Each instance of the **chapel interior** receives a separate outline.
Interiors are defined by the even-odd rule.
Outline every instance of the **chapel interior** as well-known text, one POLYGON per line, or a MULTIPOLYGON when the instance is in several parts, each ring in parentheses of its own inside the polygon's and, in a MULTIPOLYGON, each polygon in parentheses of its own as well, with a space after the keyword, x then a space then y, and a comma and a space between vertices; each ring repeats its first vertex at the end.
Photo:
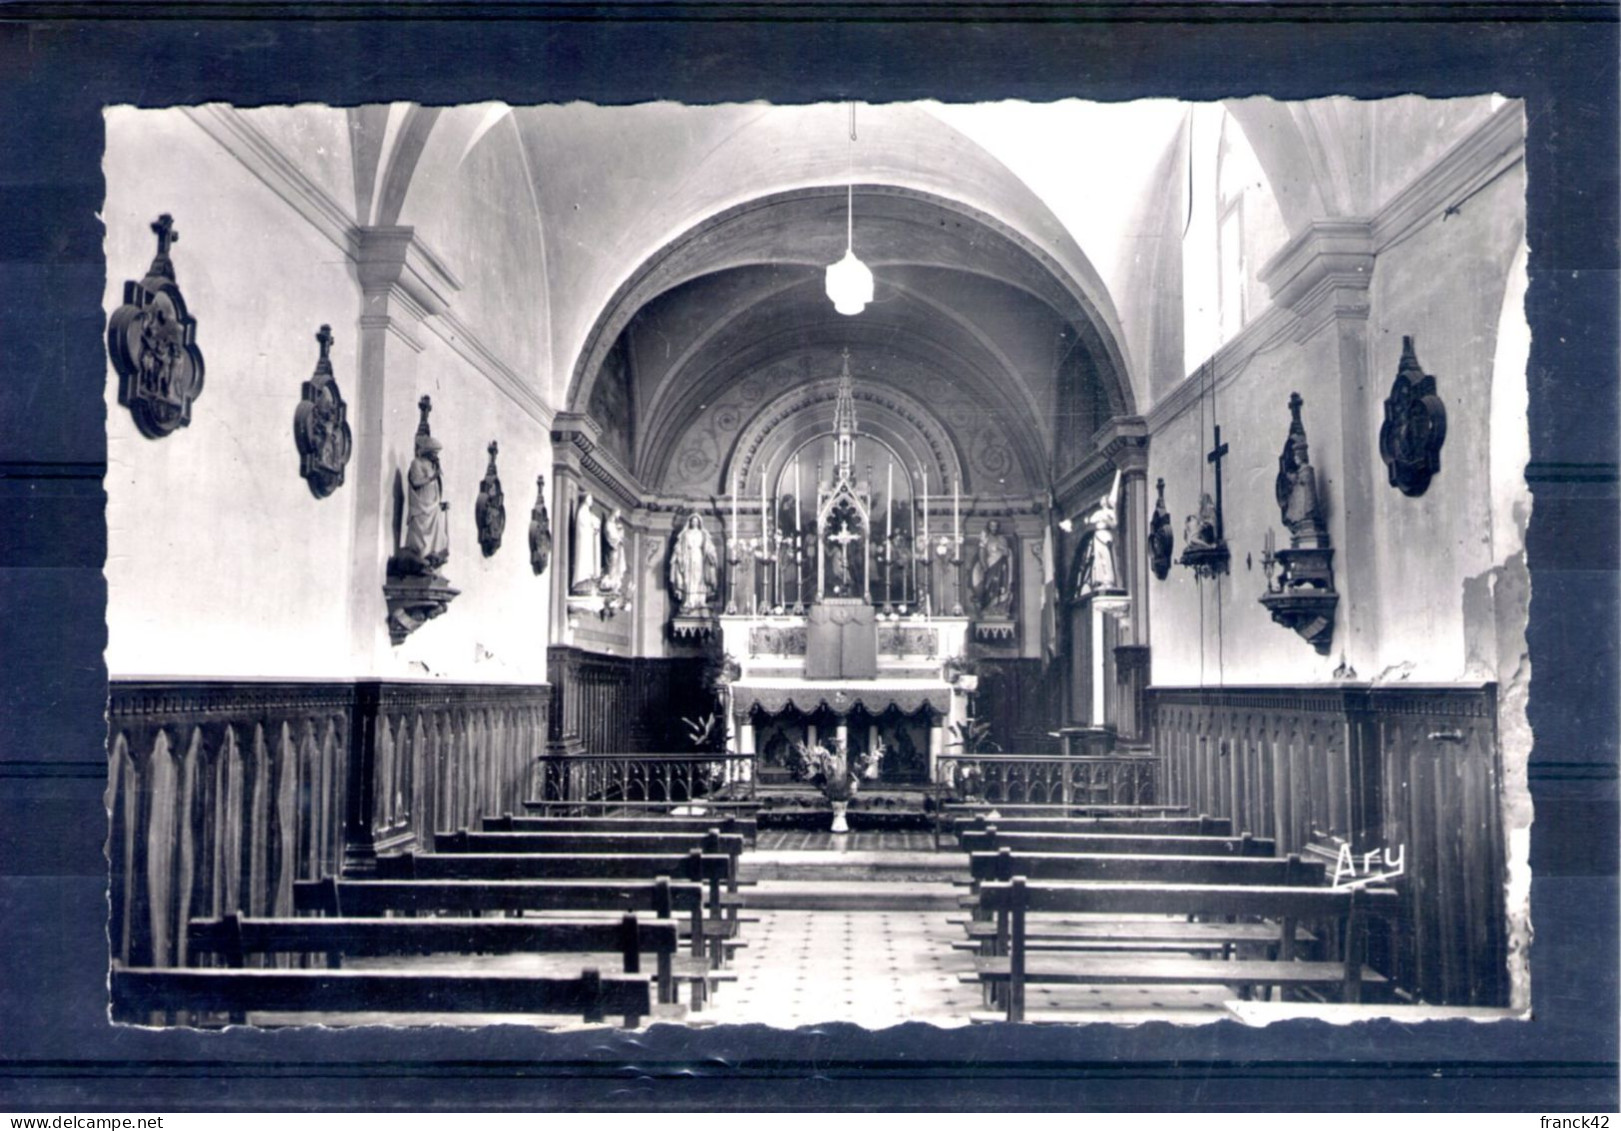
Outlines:
POLYGON ((1524 114, 1516 100, 1465 98, 999 103, 109 108, 106 118, 108 848, 114 1016, 149 1023, 499 1017, 524 1023, 1111 1022, 1516 1015, 1529 1005, 1527 428, 1524 114), (597 883, 653 895, 530 904, 597 883), (294 927, 326 918, 349 924, 320 945, 294 927), (282 924, 282 947, 242 941, 254 923, 282 924), (670 892, 699 888, 690 917, 670 892))

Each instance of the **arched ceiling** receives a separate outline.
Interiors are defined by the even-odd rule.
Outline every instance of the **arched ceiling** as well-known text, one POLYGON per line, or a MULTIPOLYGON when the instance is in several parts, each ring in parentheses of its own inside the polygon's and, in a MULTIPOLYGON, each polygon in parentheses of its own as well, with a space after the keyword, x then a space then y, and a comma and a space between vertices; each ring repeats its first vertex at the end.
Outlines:
POLYGON ((785 361, 828 356, 850 347, 860 377, 906 393, 908 382, 935 378, 972 409, 954 441, 966 451, 976 446, 1009 450, 1019 466, 1015 481, 1032 491, 1047 483, 1060 361, 1080 340, 1104 365, 1122 404, 1131 400, 1118 349, 1098 313, 1051 259, 1004 226, 951 202, 895 186, 863 184, 853 190, 855 249, 876 273, 875 301, 854 318, 836 314, 823 291, 824 266, 843 254, 849 193, 838 187, 804 189, 746 203, 706 222, 662 250, 626 283, 598 320, 576 375, 570 405, 590 406, 600 380, 626 381, 636 427, 627 452, 632 469, 648 485, 660 485, 696 422, 735 383, 785 361))

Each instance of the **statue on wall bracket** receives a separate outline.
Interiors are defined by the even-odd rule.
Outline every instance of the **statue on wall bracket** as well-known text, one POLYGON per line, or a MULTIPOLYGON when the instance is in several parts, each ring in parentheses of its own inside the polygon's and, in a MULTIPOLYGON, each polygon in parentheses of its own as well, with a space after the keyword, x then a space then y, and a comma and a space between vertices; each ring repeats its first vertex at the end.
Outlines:
POLYGON ((975 635, 982 640, 1011 641, 1016 637, 1016 622, 1013 615, 1017 553, 1013 538, 1002 531, 1000 519, 988 519, 979 538, 976 553, 969 574, 970 591, 975 608, 975 635))
POLYGON ((334 339, 329 325, 322 325, 316 336, 320 351, 313 376, 302 384, 302 400, 295 411, 294 436, 300 459, 300 473, 316 498, 326 498, 344 483, 346 466, 352 451, 352 432, 347 422, 347 408, 333 375, 330 352, 334 339))
POLYGON ((1291 426, 1280 456, 1274 494, 1290 538, 1290 547, 1276 549, 1270 528, 1262 558, 1268 589, 1259 600, 1270 612, 1275 622, 1296 631, 1323 656, 1330 652, 1338 595, 1334 589, 1332 566, 1333 552, 1309 456, 1307 440, 1300 413, 1304 402, 1297 392, 1290 395, 1291 426))
POLYGON ((397 645, 428 620, 439 617, 459 593, 439 571, 449 557, 448 534, 448 501, 444 499, 439 453, 443 445, 430 434, 429 415, 432 410, 431 399, 425 394, 418 403, 420 418, 413 444, 414 457, 406 475, 406 503, 405 528, 399 549, 388 561, 384 593, 388 608, 388 625, 392 642, 397 645))
POLYGON ((1215 494, 1213 500, 1209 493, 1201 492, 1198 513, 1186 517, 1184 528, 1184 550, 1179 563, 1193 569, 1197 577, 1205 579, 1228 574, 1230 555, 1224 533, 1221 461, 1229 453, 1230 445, 1222 443, 1220 425, 1213 428, 1214 444, 1206 459, 1214 469, 1215 494))
POLYGON ((545 479, 543 473, 537 477, 537 499, 532 511, 529 532, 529 542, 531 563, 534 574, 538 576, 545 571, 550 561, 552 549, 552 537, 546 499, 545 479))
POLYGON ((714 631, 713 605, 718 600, 719 554, 714 538, 706 528, 700 515, 691 512, 683 521, 672 545, 668 567, 670 589, 677 602, 677 611, 671 626, 672 636, 700 638, 714 631))
POLYGON ((195 343, 195 320, 189 314, 175 278, 169 250, 179 237, 167 212, 151 225, 159 247, 144 279, 125 283, 123 304, 113 313, 108 326, 108 350, 119 380, 118 401, 130 410, 138 430, 149 439, 160 439, 190 424, 192 404, 204 388, 204 358, 195 343))
POLYGON ((496 466, 498 443, 492 440, 488 446, 489 461, 484 478, 480 482, 478 496, 475 505, 475 518, 480 546, 485 557, 490 557, 499 549, 503 537, 506 519, 503 494, 496 466))
POLYGON ((1171 520, 1164 497, 1165 481, 1160 477, 1157 481, 1157 500, 1150 524, 1148 540, 1151 568, 1157 579, 1163 581, 1167 578, 1171 566, 1174 547, 1174 536, 1171 529, 1171 520))
POLYGON ((1390 484, 1409 497, 1422 496, 1440 467, 1440 451, 1445 439, 1447 422, 1444 404, 1437 394, 1435 377, 1424 373, 1417 359, 1411 336, 1404 336, 1398 372, 1389 397, 1384 401, 1385 418, 1379 434, 1379 453, 1387 468, 1390 484))

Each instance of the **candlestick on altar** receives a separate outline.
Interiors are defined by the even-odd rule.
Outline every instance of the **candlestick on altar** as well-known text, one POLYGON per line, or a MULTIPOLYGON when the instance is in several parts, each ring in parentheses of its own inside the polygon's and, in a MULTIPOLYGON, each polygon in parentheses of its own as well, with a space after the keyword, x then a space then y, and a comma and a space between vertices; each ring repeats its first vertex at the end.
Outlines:
POLYGON ((953 479, 953 535, 955 543, 960 547, 962 541, 960 527, 960 479, 953 479))

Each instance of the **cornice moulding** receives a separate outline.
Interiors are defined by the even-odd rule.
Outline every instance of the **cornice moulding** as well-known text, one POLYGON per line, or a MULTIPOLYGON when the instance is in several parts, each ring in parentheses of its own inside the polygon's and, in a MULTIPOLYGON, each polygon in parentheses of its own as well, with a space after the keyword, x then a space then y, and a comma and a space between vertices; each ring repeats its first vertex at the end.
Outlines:
MULTIPOLYGON (((454 312, 452 298, 464 285, 444 259, 409 226, 362 228, 351 214, 308 175, 238 109, 225 104, 181 108, 189 119, 269 188, 355 265, 364 291, 375 293, 386 288, 390 298, 401 301, 409 315, 437 334, 451 349, 544 427, 550 427, 555 410, 454 312)), ((388 328, 418 353, 424 344, 402 325, 403 318, 392 318, 388 328)))
POLYGON ((1383 204, 1373 224, 1374 251, 1381 252, 1416 228, 1444 216, 1448 210, 1525 158, 1525 122, 1522 104, 1516 101, 1506 104, 1383 204))

